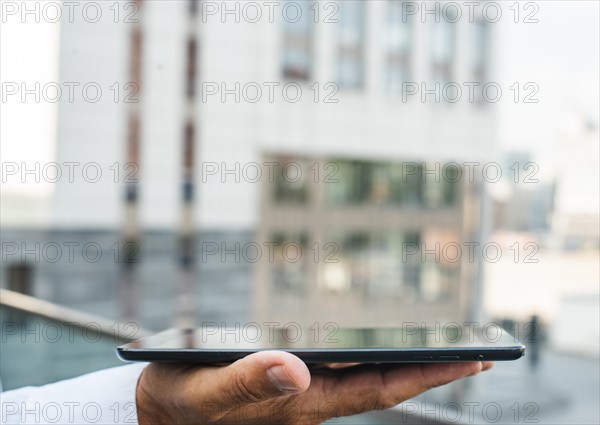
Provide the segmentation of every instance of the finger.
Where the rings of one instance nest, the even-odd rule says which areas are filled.
[[[290,353],[277,351],[265,351],[252,354],[225,367],[200,370],[189,384],[195,388],[192,392],[195,398],[213,407],[213,419],[218,419],[229,411],[247,404],[262,402],[274,398],[303,392],[309,387],[311,378],[307,367],[300,359]]]
[[[483,364],[482,371],[486,371],[492,369],[494,366],[494,362],[486,361],[487,362],[483,362]]]
[[[430,389],[459,379],[479,373],[483,367],[481,362],[449,363],[410,364],[389,367],[348,369],[341,371],[337,378],[333,376],[324,377],[321,385],[323,393],[321,399],[330,399],[335,394],[332,405],[336,406],[336,411],[330,413],[334,416],[344,416],[360,413],[371,410],[377,410],[389,408]]]
[[[426,391],[449,383],[462,378],[475,375],[482,371],[483,366],[481,362],[454,362],[450,363],[434,363],[414,365],[406,370],[394,370],[384,373],[383,379],[386,387],[382,393],[382,400],[384,405],[391,406],[395,405],[407,399],[412,398]]]

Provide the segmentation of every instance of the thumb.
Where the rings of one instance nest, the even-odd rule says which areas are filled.
[[[309,387],[311,378],[307,366],[297,357],[289,353],[281,351],[264,351],[254,353],[223,368],[219,368],[213,378],[211,399],[225,412],[247,404],[256,403],[282,396],[297,394],[303,392]]]

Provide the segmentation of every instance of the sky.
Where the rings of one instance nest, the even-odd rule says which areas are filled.
[[[558,133],[571,131],[579,118],[584,117],[598,124],[599,98],[600,89],[599,84],[599,2],[593,1],[540,1],[539,24],[517,25],[511,23],[505,24],[501,32],[503,37],[501,57],[504,63],[501,67],[502,78],[508,81],[535,81],[541,88],[536,96],[541,102],[535,105],[524,105],[504,104],[500,118],[505,127],[500,129],[500,142],[505,148],[521,150],[525,147],[531,149],[537,157],[544,158],[550,150],[554,154],[553,145]]]

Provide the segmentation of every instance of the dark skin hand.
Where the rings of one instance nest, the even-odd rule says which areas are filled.
[[[389,408],[428,390],[464,377],[475,375],[494,366],[492,362],[469,362],[383,365],[329,365],[323,368],[313,369],[312,375],[305,363],[292,354],[279,351],[267,351],[252,354],[227,366],[208,366],[195,364],[153,363],[146,367],[137,386],[136,395],[139,424],[319,424],[331,418],[357,414],[369,411]]]

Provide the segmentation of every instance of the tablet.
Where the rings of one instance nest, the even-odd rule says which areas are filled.
[[[126,361],[164,362],[221,363],[232,362],[257,351],[272,350],[282,350],[292,353],[307,363],[401,363],[517,360],[524,355],[525,347],[508,332],[496,324],[479,327],[469,326],[420,327],[411,325],[397,328],[340,328],[332,324],[322,327],[313,326],[305,328],[298,325],[281,327],[253,324],[243,326],[210,324],[194,329],[172,329],[117,347],[117,356]]]

